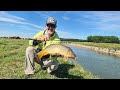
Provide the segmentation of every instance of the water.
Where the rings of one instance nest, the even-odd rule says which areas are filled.
[[[104,79],[120,79],[120,58],[118,57],[107,55],[98,53],[94,51],[87,49],[80,48],[71,46],[69,46],[75,53],[78,59],[78,61],[74,61],[78,63],[82,66],[82,67],[93,74],[93,75],[98,76]]]

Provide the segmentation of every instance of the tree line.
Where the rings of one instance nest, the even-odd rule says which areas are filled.
[[[86,42],[87,40],[76,39],[68,38],[61,38],[60,37],[61,41],[65,41],[70,42],[68,41],[79,42]]]
[[[88,36],[87,39],[88,42],[103,43],[120,43],[120,41],[118,37],[114,36]]]
[[[114,36],[88,36],[86,40],[77,39],[67,38],[61,38],[61,41],[65,41],[70,42],[68,41],[77,42],[88,42],[101,43],[120,43],[120,41],[118,37]]]
[[[114,36],[88,36],[86,40],[79,39],[67,38],[61,38],[60,37],[61,41],[74,42],[89,42],[102,43],[120,43],[120,41],[118,37]],[[13,37],[0,37],[1,38],[15,38]]]

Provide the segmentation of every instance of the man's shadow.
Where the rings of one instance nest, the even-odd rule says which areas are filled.
[[[63,78],[74,79],[84,79],[84,77],[80,76],[70,75],[68,71],[70,70],[68,69],[71,69],[75,67],[75,65],[73,64],[60,64],[57,70],[53,72],[53,76],[54,75],[59,78]]]

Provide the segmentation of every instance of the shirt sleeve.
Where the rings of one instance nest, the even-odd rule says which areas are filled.
[[[34,39],[41,36],[42,35],[42,31],[38,33],[32,38]],[[34,40],[29,40],[29,45],[30,45],[34,46],[35,44]]]

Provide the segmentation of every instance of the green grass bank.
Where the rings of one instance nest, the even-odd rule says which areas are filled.
[[[0,79],[25,79],[24,71],[25,57],[25,50],[28,46],[28,40],[18,39],[8,39],[0,38],[0,53],[1,51],[0,56]],[[32,79],[100,79],[96,76],[94,76],[89,72],[87,71],[80,65],[76,63],[72,64],[68,61],[69,62],[65,62],[61,59],[63,58],[60,58],[58,59],[60,63],[59,67],[56,71],[55,74],[51,75],[46,72],[46,70],[41,69],[39,65],[36,62],[35,65],[35,74],[29,78]]]

